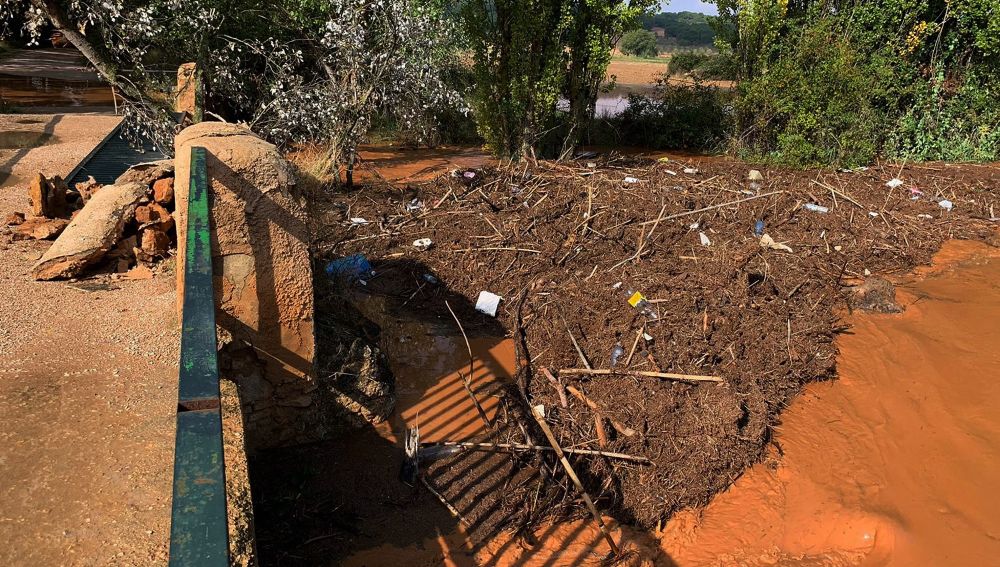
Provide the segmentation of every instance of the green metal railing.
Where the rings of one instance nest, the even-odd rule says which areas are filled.
[[[190,185],[186,229],[181,348],[169,564],[174,567],[228,567],[228,534],[221,412],[213,286],[208,185],[205,148],[191,149]]]

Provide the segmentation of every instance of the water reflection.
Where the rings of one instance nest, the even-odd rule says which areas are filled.
[[[20,107],[105,107],[114,105],[113,95],[110,86],[100,80],[70,80],[42,77],[28,77],[5,74],[0,74],[0,99],[9,104]]]

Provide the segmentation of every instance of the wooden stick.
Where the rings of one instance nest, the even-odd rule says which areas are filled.
[[[469,528],[471,525],[459,512],[456,508],[452,505],[439,493],[435,490],[423,476],[418,477],[422,483],[433,495],[437,497],[442,504],[448,509],[450,513],[464,525]]]
[[[627,368],[630,364],[640,339],[643,335],[645,331],[645,326],[639,329],[637,334],[628,356],[624,364]]]
[[[589,369],[561,369],[559,374],[584,375],[627,375],[668,379],[682,381],[707,382],[723,382],[722,378],[717,376],[690,375],[670,373],[646,371]]]
[[[600,419],[607,417],[600,406],[595,402],[586,396],[576,388],[572,386],[567,386],[566,389],[572,394],[587,405]],[[608,417],[609,420],[618,432],[628,437],[634,436],[636,432],[629,427],[622,424],[616,420]]]
[[[542,415],[539,406],[535,406],[530,409],[534,418],[541,428],[571,480],[581,492],[585,503],[602,533],[609,544],[615,556],[619,556],[621,552],[619,547],[612,537],[601,515],[596,508],[591,498],[584,488],[574,469],[566,457],[555,436]]]
[[[569,335],[572,343],[576,350],[581,360],[585,367],[589,370],[592,368],[589,362],[578,344],[567,323],[560,312],[560,316]]]
[[[512,251],[538,254],[542,251],[531,249],[507,247],[481,247],[477,248],[454,249],[452,252],[488,251]]]
[[[422,447],[445,446],[451,446],[474,450],[481,450],[485,451],[494,450],[527,451],[555,451],[552,447],[525,444],[509,443],[487,443],[465,442],[448,442],[422,443]],[[637,462],[647,464],[653,463],[645,457],[613,452],[584,449],[563,449],[563,453],[580,455],[601,456]]]
[[[460,370],[458,372],[463,381],[464,387],[472,400],[481,418],[489,430],[493,427],[487,415],[480,404],[471,387],[471,383],[474,373],[474,359],[470,343],[462,325],[446,299],[445,301],[446,306],[456,322],[467,346],[470,362],[470,370],[468,380]]]
[[[838,190],[827,184],[820,182],[816,180],[811,180],[811,182],[819,186],[827,189],[836,195],[839,195],[847,200],[859,208],[863,210],[867,210],[867,208],[862,205],[845,193]]]
[[[546,378],[552,385],[555,388],[560,399],[561,406],[564,408],[568,408],[568,402],[563,385],[558,381],[546,367],[541,367],[540,370]]]
[[[754,200],[778,194],[784,193],[787,191],[781,190],[733,201],[731,201],[703,208],[671,215],[655,221],[648,221],[640,224],[637,226],[644,226],[650,224],[654,224],[663,221],[670,220],[690,215],[708,211],[724,207]]]

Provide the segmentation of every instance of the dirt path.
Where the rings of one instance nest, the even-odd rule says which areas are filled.
[[[178,338],[171,278],[161,276],[148,281],[41,283],[29,279],[30,268],[49,242],[11,242],[9,235],[0,234],[0,480],[0,561],[12,565],[152,565],[165,563],[168,537]],[[28,208],[25,180],[32,172],[66,175],[118,121],[118,117],[101,115],[4,115],[0,117],[0,132],[29,131],[44,134],[42,147],[0,149],[0,169],[9,172],[0,189],[0,218]]]

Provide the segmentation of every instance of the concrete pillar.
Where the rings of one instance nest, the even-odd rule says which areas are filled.
[[[293,173],[276,148],[240,125],[204,121],[183,130],[175,139],[175,191],[178,238],[178,302],[182,301],[191,147],[206,147],[211,211],[217,324],[220,331],[220,345],[233,356],[219,358],[222,374],[237,383],[244,412],[248,445],[251,449],[291,444],[324,438],[325,431],[315,423],[323,420],[318,399],[323,393],[316,385],[313,282],[309,249],[309,225],[304,199],[297,192]]]

